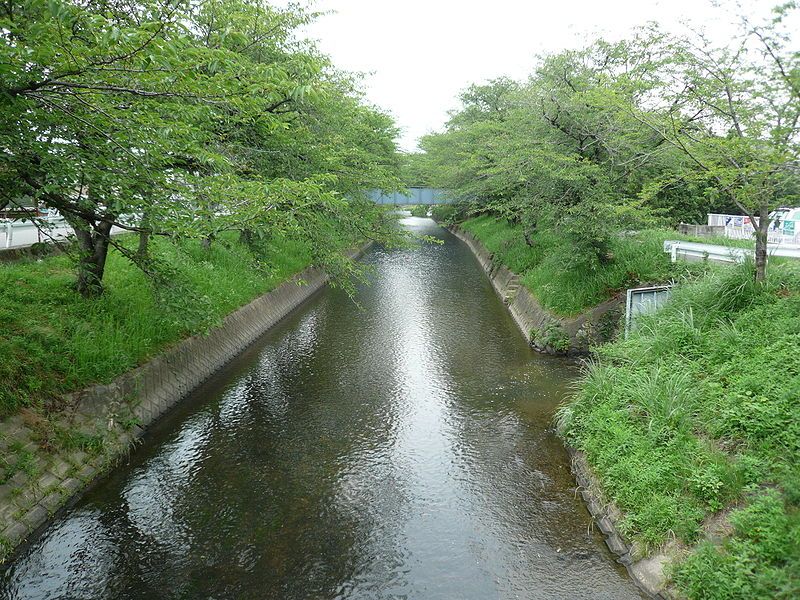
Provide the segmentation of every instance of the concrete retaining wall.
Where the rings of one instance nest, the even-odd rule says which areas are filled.
[[[557,317],[542,307],[531,293],[519,283],[519,277],[504,266],[494,262],[492,255],[474,236],[456,227],[450,227],[451,232],[467,244],[486,272],[494,288],[503,300],[524,336],[536,348],[536,335],[530,333],[559,327],[569,335],[570,345],[569,351],[575,353],[586,352],[589,341],[599,341],[582,332],[590,331],[606,315],[613,315],[612,311],[619,308],[622,303],[622,299],[613,299],[577,317],[566,319]],[[577,488],[610,550],[618,557],[638,586],[653,597],[659,599],[673,598],[672,591],[667,589],[663,569],[670,559],[668,552],[663,552],[649,556],[623,537],[618,527],[622,514],[615,505],[604,498],[600,484],[582,453],[568,447],[571,458],[571,469],[576,478]],[[553,353],[555,349],[544,346],[537,349]]]
[[[134,449],[135,444],[149,426],[198,386],[249,346],[274,325],[325,285],[329,279],[323,271],[310,268],[226,317],[221,325],[207,334],[190,337],[143,365],[121,376],[108,385],[97,385],[66,398],[63,411],[45,416],[32,411],[24,411],[0,424],[0,474],[5,473],[7,479],[0,487],[0,563],[4,560],[59,509],[97,477]],[[352,255],[358,257],[368,245]]]
[[[524,336],[535,349],[552,354],[582,354],[588,351],[590,344],[604,342],[613,331],[620,317],[625,301],[621,295],[599,305],[586,312],[574,317],[558,317],[542,307],[530,291],[521,284],[519,276],[500,263],[494,261],[493,256],[476,237],[454,225],[449,230],[470,248],[487,274],[493,286],[506,305]]]

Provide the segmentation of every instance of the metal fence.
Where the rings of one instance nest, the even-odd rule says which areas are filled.
[[[708,213],[708,226],[717,227],[724,227],[724,236],[731,239],[754,239],[755,227],[748,216]],[[800,225],[795,221],[790,220],[771,223],[768,233],[768,242],[776,244],[800,245]]]

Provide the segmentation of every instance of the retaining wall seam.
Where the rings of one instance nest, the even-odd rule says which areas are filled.
[[[16,551],[38,530],[42,529],[60,508],[75,498],[93,481],[130,453],[149,426],[175,406],[193,390],[220,370],[272,327],[312,296],[328,282],[328,276],[318,268],[307,268],[274,289],[228,315],[221,324],[207,334],[189,337],[140,366],[120,376],[110,383],[96,385],[65,397],[66,409],[55,418],[56,426],[99,440],[102,449],[95,454],[67,449],[51,452],[41,447],[43,419],[32,411],[24,411],[0,424],[0,450],[11,463],[26,459],[25,468],[17,471],[0,489],[0,564]],[[357,259],[370,247],[369,243],[350,256]]]
[[[664,600],[676,597],[673,589],[667,588],[663,570],[670,557],[663,552],[644,557],[643,553],[626,539],[619,530],[618,523],[623,516],[616,506],[603,498],[599,481],[592,471],[583,453],[567,446],[571,459],[571,469],[577,483],[576,492],[580,494],[596,525],[603,535],[606,544],[624,566],[637,586],[654,598]],[[518,290],[512,288],[520,277],[505,266],[494,261],[492,255],[478,239],[456,226],[451,226],[450,231],[468,246],[483,268],[497,293],[503,301],[525,338],[533,345],[531,332],[536,328],[542,329],[552,322],[570,331],[572,337],[585,323],[594,321],[620,302],[616,299],[603,304],[574,319],[565,320],[555,316],[542,307],[528,289],[521,285]],[[576,351],[584,351],[584,347],[577,347]]]

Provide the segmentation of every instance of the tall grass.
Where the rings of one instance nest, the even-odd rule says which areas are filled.
[[[722,545],[703,544],[674,570],[675,582],[692,598],[740,598],[797,597],[800,590],[800,323],[800,269],[795,263],[773,267],[768,285],[755,285],[750,264],[714,272],[698,281],[680,286],[664,309],[645,318],[629,338],[600,348],[598,362],[587,371],[576,397],[559,412],[559,427],[571,444],[582,449],[603,482],[605,492],[625,512],[624,531],[647,547],[656,547],[674,536],[688,545],[702,538],[704,519],[728,507],[745,507],[731,515],[735,534]]]
[[[701,263],[673,265],[663,249],[663,240],[681,237],[673,231],[650,230],[621,236],[613,240],[611,248],[614,259],[600,268],[568,267],[574,249],[567,239],[553,231],[540,231],[533,234],[532,247],[526,244],[521,228],[487,215],[464,221],[462,227],[477,237],[497,259],[521,276],[522,282],[544,306],[558,315],[567,316],[575,315],[612,297],[626,288],[641,284],[667,281],[690,273],[695,274],[706,269]]]
[[[304,245],[288,239],[274,238],[257,254],[230,239],[224,239],[204,250],[199,243],[187,241],[176,243],[159,239],[152,241],[152,253],[171,267],[172,294],[164,294],[155,289],[141,272],[114,250],[108,257],[104,294],[98,299],[86,300],[73,291],[74,271],[71,261],[65,256],[53,256],[40,261],[29,260],[0,265],[0,416],[8,415],[25,406],[37,406],[95,382],[107,382],[141,363],[182,338],[201,331],[218,322],[227,314],[275,286],[310,263],[310,251]]]

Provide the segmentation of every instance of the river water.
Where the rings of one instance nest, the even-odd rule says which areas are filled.
[[[551,417],[577,374],[573,363],[531,352],[467,247],[428,219],[407,218],[406,226],[445,241],[403,251],[374,250],[364,258],[374,269],[371,285],[360,290],[357,306],[340,291],[327,288],[276,327],[212,381],[201,387],[153,430],[128,464],[104,479],[55,520],[0,576],[0,598],[141,599],[432,599],[463,600],[643,597],[603,544],[574,488],[567,455],[553,431]]]

